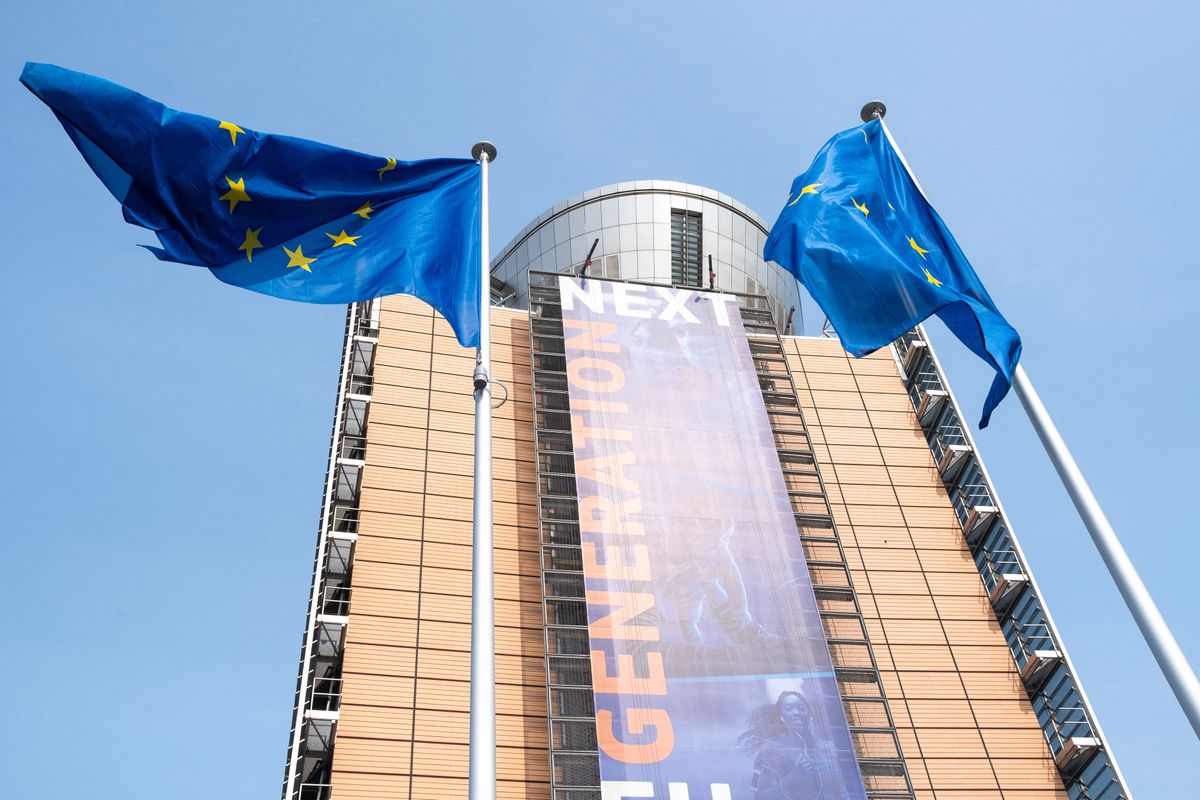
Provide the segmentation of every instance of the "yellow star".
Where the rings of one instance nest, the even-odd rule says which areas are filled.
[[[942,285],[942,281],[939,280],[935,277],[932,274],[927,268],[924,268],[924,273],[928,282],[932,284],[936,287],[940,287]]]
[[[370,219],[370,214],[374,212],[370,202],[366,202],[355,211],[353,213],[364,219]]]
[[[302,250],[302,246],[298,245],[295,251],[289,250],[286,246],[283,248],[289,257],[289,263],[285,266],[288,268],[299,267],[305,271],[311,273],[309,265],[319,259],[304,256]]]
[[[350,236],[343,229],[340,233],[336,235],[328,233],[324,234],[333,240],[332,248],[343,245],[349,245],[357,247],[356,240],[362,236]]]
[[[262,230],[262,227],[255,229],[246,228],[245,240],[238,250],[246,252],[247,261],[252,263],[252,256],[253,250],[263,248],[258,237]]]
[[[229,201],[229,211],[231,215],[238,202],[250,202],[251,198],[246,192],[244,178],[240,178],[235,182],[227,176],[225,178],[229,187],[229,191],[218,199]]]
[[[789,207],[795,204],[802,197],[807,194],[817,194],[817,188],[824,185],[820,183],[813,183],[803,187],[795,199],[788,203]]]
[[[231,139],[231,143],[236,146],[236,138],[239,133],[245,133],[245,131],[236,124],[228,121],[221,121],[218,128],[226,130],[230,133]]]
[[[393,158],[386,158],[386,164],[378,170],[379,179],[382,180],[384,172],[391,171],[395,169],[397,161]]]
[[[913,237],[908,237],[908,241],[911,247],[923,260],[927,260],[925,254],[930,251],[924,248],[923,248],[917,244]]]
[[[851,198],[853,204],[856,209],[863,213],[864,216],[869,216],[869,210],[865,204],[861,204],[857,202],[854,198]]]

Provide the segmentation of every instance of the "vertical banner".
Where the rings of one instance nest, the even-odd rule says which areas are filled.
[[[603,799],[662,798],[669,800],[862,800],[865,795],[800,541],[735,297],[729,295],[565,277],[560,278]]]

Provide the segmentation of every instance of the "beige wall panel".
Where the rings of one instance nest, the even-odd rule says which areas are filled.
[[[375,389],[384,386],[396,386],[416,389],[427,390],[430,386],[431,373],[426,369],[388,365],[386,369],[382,368],[377,368],[373,377]],[[378,356],[375,365],[379,366]]]
[[[882,460],[888,466],[919,467],[932,465],[932,453],[927,449],[911,447],[888,447],[882,449]]]
[[[872,601],[882,618],[915,619],[937,619],[938,615],[933,598],[926,592],[903,595],[884,593],[877,593],[872,596]]]
[[[933,595],[965,595],[983,598],[983,586],[978,574],[962,573],[927,572],[925,575]]]
[[[844,357],[844,351],[838,341],[831,339],[825,339],[814,337],[800,337],[788,337],[783,340],[792,352],[804,357],[812,356],[825,357]]]
[[[919,431],[920,427],[914,410],[910,409],[900,411],[887,411],[871,410],[866,412],[872,425],[878,430],[897,429]]]
[[[979,728],[1011,728],[1018,727],[1037,728],[1037,720],[1030,703],[1023,697],[1015,697],[1007,700],[970,700],[971,706],[979,723]],[[984,733],[985,741],[988,736]]]
[[[955,663],[949,647],[943,644],[930,643],[918,645],[892,644],[888,645],[891,657],[897,671],[923,670],[950,671],[955,670]]]
[[[899,506],[878,506],[856,505],[847,504],[846,508],[852,524],[874,526],[890,526],[903,527],[905,523],[905,516]]]
[[[812,448],[822,466],[829,463],[837,464],[864,465],[884,465],[883,455],[878,447],[870,446],[833,445],[826,447],[818,447]]]
[[[856,546],[864,548],[915,549],[910,537],[908,529],[892,526],[879,526],[855,525],[851,532]],[[846,532],[840,532],[845,537]]]
[[[422,621],[417,637],[417,643],[420,648],[432,648],[468,653],[470,648],[470,621],[445,623],[433,621]],[[544,639],[541,629],[528,629],[508,627],[497,627],[496,632],[496,646],[498,654],[525,656],[539,656],[544,654]]]
[[[944,619],[990,621],[994,619],[994,613],[987,599],[983,594],[981,582],[977,591],[958,596],[952,596],[940,594],[934,597],[934,603],[940,616]],[[969,583],[964,580],[964,584]]]
[[[406,469],[419,471],[424,470],[428,453],[424,448],[408,447],[398,447],[371,440],[368,434],[368,448],[366,461],[371,469],[380,467],[389,468]]]
[[[425,679],[417,680],[417,708],[469,712],[469,683],[464,681],[448,681]],[[546,717],[546,688],[500,684],[496,687],[496,707],[498,713],[539,717]]]
[[[863,547],[861,539],[858,552],[866,569],[872,571],[876,570],[895,571],[921,572],[921,565],[917,558],[916,550],[902,547],[888,548]],[[899,538],[904,534],[900,532],[895,538]]]
[[[858,591],[862,591],[868,587],[874,593],[890,595],[910,595],[927,596],[931,593],[921,573],[882,571],[873,571],[864,575],[855,575],[855,586]]]
[[[410,792],[410,779],[406,776],[382,775],[375,774],[334,771],[331,778],[332,789],[330,794],[340,800],[409,800]]]
[[[925,766],[929,774],[932,787],[938,791],[939,799],[942,795],[941,788],[954,789],[993,789],[999,787],[990,763],[986,758],[931,758],[927,756],[925,760]]]
[[[333,768],[339,772],[378,773],[401,775],[409,772],[412,744],[407,741],[395,741],[383,739],[363,739],[345,735],[339,729],[334,750]],[[406,714],[411,717],[411,711]]]
[[[338,737],[346,736],[379,739],[404,740],[410,738],[412,733],[412,709],[401,709],[386,707],[347,705],[343,703],[340,708],[338,726]]]
[[[470,662],[458,652],[430,649],[422,649],[415,661],[418,679],[422,680],[428,678],[449,680],[470,681]],[[496,656],[497,683],[514,685],[545,686],[545,666],[544,659],[540,654],[536,657],[529,657],[502,655]]]
[[[360,674],[383,675],[398,677],[415,677],[416,650],[411,647],[385,646],[359,643],[355,643],[346,647],[343,663],[343,674]]]
[[[412,800],[465,800],[468,790],[466,778],[433,777],[415,776],[412,780]],[[549,785],[505,780],[498,780],[496,794],[497,800],[547,800],[550,796]]]
[[[852,484],[862,484],[874,487],[885,485],[890,481],[887,468],[880,465],[862,465],[838,463],[829,467],[823,466],[822,472],[831,474],[824,474],[826,481],[835,481],[843,485]]]
[[[839,373],[810,371],[806,370],[805,375],[808,387],[814,391],[827,391],[858,392],[859,389],[854,376],[847,370]]]
[[[372,488],[390,490],[399,490],[411,492],[421,492],[425,490],[426,473],[422,471],[393,468],[368,464],[363,471],[362,486],[368,486]]]
[[[415,645],[417,640],[417,626],[415,620],[385,616],[373,616],[359,613],[352,609],[351,620],[346,632],[348,645],[365,644],[406,645]]]
[[[364,534],[361,530],[355,549],[355,583],[359,585],[358,576],[358,566],[367,562],[380,562],[390,564],[398,564],[419,565],[421,560],[421,542],[416,539]]]
[[[1005,758],[994,761],[994,767],[1002,789],[1053,789],[1059,785],[1059,779],[1051,762],[1044,758]]]
[[[421,535],[422,521],[419,517],[406,516],[368,510],[360,510],[359,529],[360,538],[383,538],[388,537],[402,539],[419,539]]]
[[[916,740],[920,742],[920,753],[925,758],[988,758],[988,751],[984,750],[983,741],[978,731],[966,728],[917,728],[916,733]]]
[[[372,392],[371,409],[369,413],[373,416],[377,408],[382,405],[390,405],[426,409],[430,407],[430,392],[425,388],[414,388],[380,383],[375,386]]]
[[[937,486],[898,486],[892,487],[901,506],[905,508],[927,507],[936,508],[942,510],[950,507],[949,499],[944,489]]]
[[[914,544],[920,552],[922,557],[931,550],[943,549],[957,551],[965,547],[965,540],[961,528],[956,525],[950,526],[936,527],[908,526],[908,532]]]
[[[996,645],[958,645],[952,646],[955,661],[960,671],[987,671],[992,672],[1005,671],[1013,669],[1013,661],[1008,647],[1002,644]]]
[[[1015,670],[1010,669],[1001,672],[962,673],[962,681],[966,688],[967,694],[970,699],[1009,699],[1023,696],[1024,689]]]
[[[414,774],[459,776],[467,774],[468,744],[454,744],[435,742],[418,741],[414,744],[412,765]],[[543,750],[498,746],[496,757],[497,778],[510,780],[549,782],[549,754]]]
[[[371,408],[368,430],[374,423],[424,429],[427,425],[429,418],[429,414],[426,410],[392,405],[381,404]]]
[[[403,448],[425,450],[428,434],[425,429],[390,425],[380,422],[368,422],[367,435],[368,451],[378,443],[379,444]]]
[[[352,600],[351,619],[352,625],[356,615],[363,614],[374,616],[388,616],[416,619],[419,594],[415,591],[406,591],[354,585],[352,591]]]
[[[1047,742],[1039,730],[1027,728],[1013,728],[1011,729],[989,729],[984,731],[987,752],[994,758],[1013,759],[1042,759],[1047,751]]]
[[[907,397],[903,383],[893,365],[890,374],[869,374],[864,371],[854,370],[854,376],[858,391],[865,393],[886,393],[890,395]],[[913,413],[910,405],[909,409],[904,409],[909,415]]]
[[[902,392],[890,393],[864,392],[862,394],[862,401],[865,408],[869,411],[886,411],[908,413],[913,413],[911,402],[906,394]]]
[[[801,358],[800,362],[805,372],[850,374],[852,368],[847,358],[843,356],[829,356],[807,355]]]
[[[957,549],[923,549],[919,555],[921,565],[925,570],[933,572],[964,572],[969,569],[974,570],[974,561],[960,535]]]
[[[469,741],[469,713],[417,709],[416,714],[416,728],[422,741],[452,743],[461,743]],[[546,749],[548,745],[548,728],[546,718],[505,715],[497,715],[497,742],[503,746]]]
[[[999,623],[993,619],[983,623],[975,621],[970,622],[951,620],[944,620],[942,624],[951,645],[980,645],[1003,646],[1005,641]]]
[[[826,391],[812,390],[810,393],[816,408],[822,410],[826,408],[837,409],[865,409],[862,396],[858,392],[844,391]]]
[[[928,644],[945,645],[949,644],[939,620],[883,620],[880,624],[882,630],[886,636],[886,642],[894,648],[898,645],[924,645]]]
[[[914,700],[969,700],[958,674],[953,671],[905,671],[898,674],[903,698]]]
[[[904,520],[910,525],[920,527],[949,527],[955,525],[958,518],[948,503],[941,507],[903,507]]]
[[[421,516],[424,507],[425,495],[418,492],[409,492],[385,490],[371,487],[364,487],[360,494],[360,508],[368,510],[413,516]]]
[[[353,705],[392,706],[402,707],[411,705],[413,696],[413,680],[409,678],[391,676],[363,675],[351,680],[345,680],[343,686],[343,702]]]
[[[947,699],[932,700],[910,699],[906,700],[909,714],[917,731],[919,741],[922,728],[968,728],[973,729],[977,727],[971,704],[967,700]]]
[[[827,425],[819,429],[814,429],[813,441],[820,441],[829,445],[850,445],[873,446],[877,445],[876,433],[868,428],[857,428]]]

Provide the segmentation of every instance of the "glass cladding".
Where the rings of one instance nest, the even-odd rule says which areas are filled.
[[[799,285],[793,277],[774,263],[762,261],[762,247],[768,232],[768,222],[733,198],[702,186],[658,180],[620,183],[590,190],[557,204],[539,216],[512,239],[492,263],[493,276],[506,284],[507,305],[521,309],[529,306],[527,273],[531,269],[580,274],[593,243],[597,244],[587,274],[602,277],[709,288],[710,284],[717,291],[766,293],[767,298],[754,305],[770,312],[782,330],[792,308],[796,308],[792,321],[792,332],[802,333]]]
[[[671,276],[673,284],[696,287],[702,286],[701,245],[702,240],[701,213],[672,209],[671,214]]]

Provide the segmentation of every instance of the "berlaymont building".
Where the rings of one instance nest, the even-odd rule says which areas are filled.
[[[1114,800],[1130,796],[938,361],[920,328],[860,361],[847,356],[832,333],[804,337],[797,282],[761,255],[768,224],[746,206],[716,190],[668,181],[636,181],[591,190],[555,205],[519,232],[493,262],[491,326],[496,397],[494,457],[498,797],[549,800],[614,800],[637,797],[737,799]],[[467,793],[474,354],[458,346],[446,322],[419,300],[397,296],[349,307],[326,485],[283,789],[283,800],[456,798]]]

